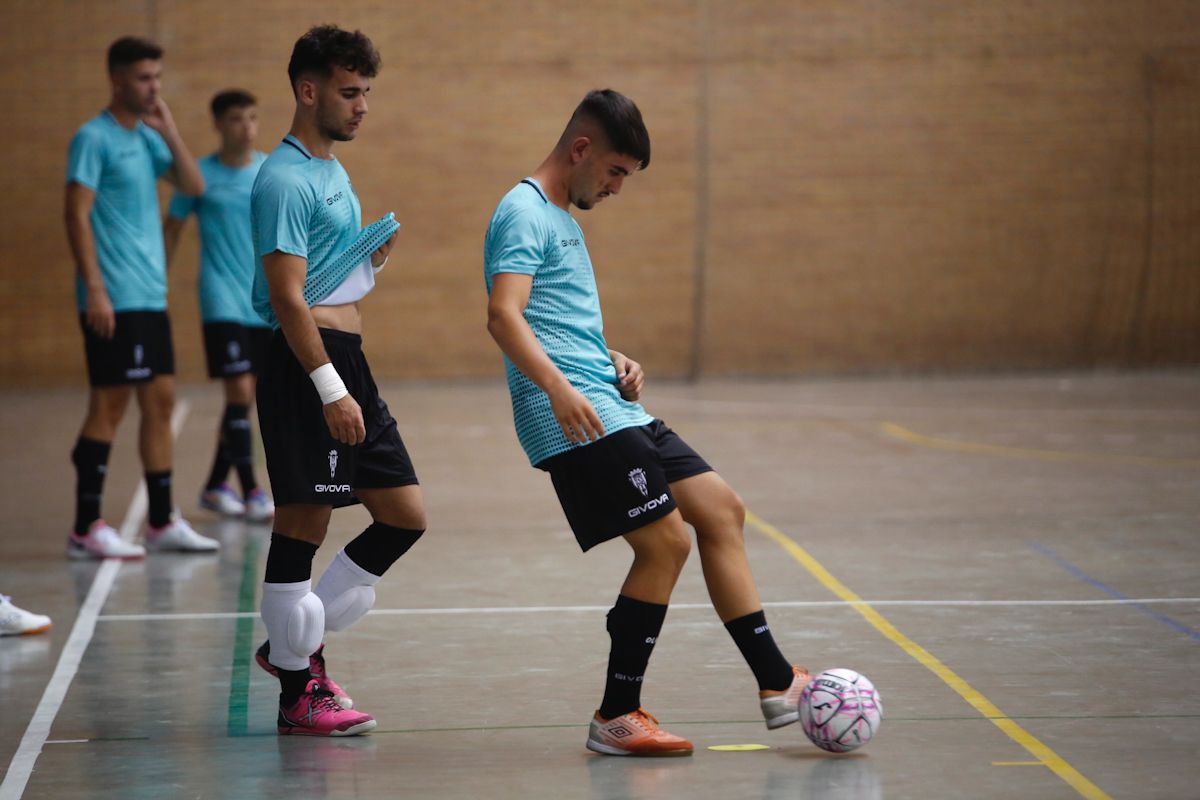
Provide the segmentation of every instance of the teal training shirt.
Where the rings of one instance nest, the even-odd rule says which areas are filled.
[[[199,197],[192,197],[176,192],[167,208],[170,217],[184,221],[192,212],[197,215],[200,238],[200,267],[198,285],[201,314],[203,322],[227,322],[261,328],[265,324],[252,307],[250,295],[254,280],[255,262],[250,223],[250,196],[258,172],[267,155],[256,151],[247,165],[236,167],[226,166],[215,152],[197,162],[205,181],[205,192]]]
[[[289,134],[262,164],[252,190],[250,215],[255,259],[255,272],[252,296],[254,309],[263,320],[272,320],[268,287],[262,265],[262,257],[276,251],[305,258],[307,262],[306,285],[315,281],[327,266],[354,243],[361,227],[361,208],[345,170],[336,159],[319,159],[312,156],[298,139]]]
[[[495,275],[503,273],[531,274],[533,281],[524,316],[550,360],[593,405],[604,427],[606,436],[626,428],[650,424],[654,419],[638,404],[622,399],[616,387],[618,379],[603,333],[603,321],[594,274],[582,231],[571,215],[547,200],[540,186],[529,177],[512,189],[500,202],[490,222],[484,245],[484,274],[489,297]],[[553,414],[548,396],[504,357],[518,438],[532,465],[578,446],[568,442]]]
[[[68,156],[67,183],[77,183],[94,191],[95,199],[90,215],[97,260],[114,311],[166,310],[167,290],[164,249],[156,179],[172,166],[173,158],[162,136],[139,120],[134,129],[126,129],[106,110],[82,126],[71,141]],[[76,297],[79,310],[85,311],[87,296],[84,280],[76,275]]]

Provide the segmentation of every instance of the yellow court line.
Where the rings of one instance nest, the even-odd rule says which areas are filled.
[[[1045,449],[1021,448],[940,438],[918,433],[893,422],[886,421],[879,423],[879,430],[886,436],[924,447],[941,450],[1060,462],[1079,462],[1086,463],[1200,467],[1200,459],[1161,457],[1095,453],[1078,453]]]
[[[1039,740],[1006,715],[995,705],[929,652],[902,633],[877,611],[833,575],[794,540],[751,512],[747,512],[747,521],[764,534],[775,541],[831,592],[854,607],[873,627],[937,676],[986,718],[1083,796],[1093,800],[1108,800],[1109,796]]]

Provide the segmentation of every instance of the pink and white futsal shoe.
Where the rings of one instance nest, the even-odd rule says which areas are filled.
[[[332,694],[336,702],[347,710],[354,708],[354,702],[340,686],[327,674],[325,662],[323,655],[324,643],[309,657],[309,668],[312,678],[318,682],[323,690]],[[278,669],[269,660],[270,647],[268,641],[263,643],[256,652],[255,659],[259,666],[274,677],[278,677]]]
[[[141,546],[124,541],[115,529],[110,526],[102,519],[98,519],[89,526],[87,533],[82,537],[73,532],[69,535],[67,551],[68,557],[74,559],[99,559],[112,558],[132,560],[145,558],[146,550]]]
[[[760,693],[760,705],[768,729],[775,729],[797,722],[800,716],[799,706],[801,693],[812,677],[806,668],[801,666],[793,666],[793,680],[787,691],[774,693]]]
[[[319,681],[314,679],[307,684],[305,693],[288,708],[280,707],[276,726],[280,735],[299,735],[340,737],[364,734],[376,728],[377,724],[374,718],[367,714],[345,709],[336,701],[331,693],[321,688]]]

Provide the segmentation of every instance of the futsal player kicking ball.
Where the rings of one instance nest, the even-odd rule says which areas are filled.
[[[229,516],[243,516],[254,523],[271,519],[275,507],[266,492],[257,485],[252,458],[249,410],[254,398],[255,376],[261,367],[270,330],[252,308],[251,295],[255,264],[250,228],[250,195],[257,173],[266,156],[254,149],[258,126],[256,100],[251,94],[237,89],[219,92],[210,103],[215,126],[220,138],[220,149],[198,162],[206,184],[204,194],[195,198],[177,192],[171,200],[163,227],[168,263],[172,258],[189,215],[197,214],[200,236],[199,295],[209,378],[223,380],[226,403],[218,433],[217,449],[209,479],[200,496],[200,507]],[[243,493],[241,497],[225,480],[232,467],[236,469]]]
[[[797,721],[799,696],[810,675],[781,656],[767,625],[745,552],[743,537],[744,508],[738,495],[679,436],[637,404],[645,378],[639,364],[607,347],[595,279],[581,229],[568,212],[572,205],[584,211],[621,190],[625,178],[650,164],[650,139],[635,103],[614,90],[591,91],[576,109],[554,149],[532,176],[521,181],[499,202],[485,238],[485,277],[489,294],[488,328],[504,354],[518,437],[532,464],[548,473],[582,550],[621,536],[633,549],[633,563],[606,621],[611,643],[604,697],[590,724],[587,748],[606,755],[691,755],[692,743],[661,728],[654,717],[640,707],[640,691],[647,664],[665,618],[669,598],[692,545],[685,523],[694,527],[705,579],[714,606],[758,680],[762,712],[770,729]]]
[[[297,104],[290,133],[262,165],[251,196],[251,221],[258,265],[253,291],[254,308],[275,327],[260,377],[257,404],[269,475],[277,506],[260,609],[269,637],[256,656],[259,664],[278,677],[281,685],[278,731],[282,734],[345,736],[368,732],[377,726],[373,716],[356,711],[343,690],[327,676],[322,655],[324,630],[342,631],[364,615],[375,601],[374,587],[386,570],[419,539],[427,523],[415,472],[397,428],[377,390],[361,348],[359,301],[374,287],[374,270],[382,267],[395,237],[395,223],[386,219],[360,231],[361,210],[345,169],[331,154],[335,142],[353,140],[368,110],[366,96],[381,61],[367,36],[321,25],[308,31],[296,43],[287,69]],[[361,500],[374,522],[340,551],[313,589],[310,578],[313,556],[325,537],[333,507],[347,505]]]
[[[163,50],[149,41],[128,37],[114,41],[107,54],[112,95],[108,108],[81,127],[70,144],[65,199],[66,229],[77,272],[76,291],[91,389],[87,414],[71,457],[77,472],[76,515],[67,550],[69,558],[142,558],[146,549],[126,542],[100,516],[102,488],[112,441],[133,393],[140,408],[139,448],[148,492],[148,521],[144,539],[148,549],[212,552],[219,543],[196,532],[172,510],[171,485],[173,459],[171,421],[174,404],[174,359],[167,308],[167,287],[162,232],[156,180],[162,176],[183,193],[195,196],[204,190],[203,178],[181,137],[160,92]]]

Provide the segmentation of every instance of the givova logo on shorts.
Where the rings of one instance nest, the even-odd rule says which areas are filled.
[[[350,492],[352,487],[348,484],[338,484],[331,483],[327,484],[318,484],[314,485],[314,490],[318,493],[335,493]],[[336,449],[330,449],[328,456],[331,480],[335,477],[339,458],[338,453]]]

